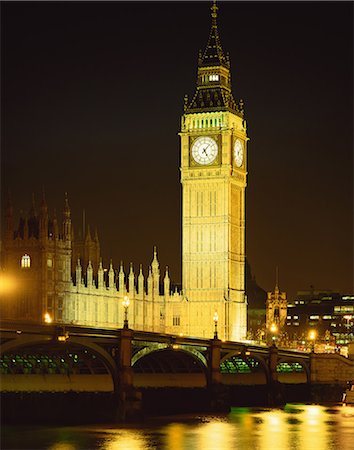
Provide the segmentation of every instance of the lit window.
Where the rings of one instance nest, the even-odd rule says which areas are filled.
[[[219,79],[219,75],[215,74],[211,75],[209,75],[209,81],[218,81]]]
[[[174,316],[173,319],[173,326],[180,326],[180,317],[178,316]]]
[[[48,259],[47,260],[47,266],[48,268],[52,268],[53,264],[53,260],[50,258]]]
[[[297,319],[300,318],[296,315],[295,314],[293,318],[295,319]]]
[[[317,315],[312,315],[311,314],[310,319],[314,320],[319,319],[319,316]]]
[[[293,325],[295,326],[299,326],[299,322],[294,322]]]
[[[30,256],[26,254],[22,256],[21,261],[21,268],[30,268],[31,262]]]
[[[291,317],[289,314],[287,317],[288,320],[292,318]]]
[[[324,314],[323,319],[328,319],[326,320],[331,319],[332,319],[332,316],[330,315],[325,315]]]

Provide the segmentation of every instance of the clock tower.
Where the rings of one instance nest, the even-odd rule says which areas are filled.
[[[245,194],[247,170],[247,134],[242,101],[236,103],[231,90],[230,60],[223,52],[217,26],[217,7],[214,1],[211,10],[211,30],[205,50],[199,54],[196,92],[191,99],[185,98],[184,112],[181,122],[182,240],[182,290],[188,313],[186,331],[191,336],[211,337],[213,330],[213,316],[217,311],[218,322],[217,326],[219,338],[234,340],[246,338],[247,316],[247,303],[245,293]]]

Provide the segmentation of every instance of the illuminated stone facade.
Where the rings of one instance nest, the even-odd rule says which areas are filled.
[[[283,332],[286,323],[287,315],[287,298],[286,293],[280,291],[278,285],[278,280],[275,287],[274,292],[267,292],[266,311],[266,327],[268,339],[271,335],[278,336]]]
[[[174,333],[210,338],[214,332],[213,316],[217,311],[219,338],[237,340],[246,338],[247,308],[245,289],[245,195],[247,168],[247,135],[242,102],[236,103],[231,91],[230,61],[223,53],[217,27],[217,6],[212,6],[212,25],[206,49],[199,57],[196,93],[189,101],[186,97],[181,126],[182,240],[182,292],[171,292],[168,268],[161,276],[156,248],[146,278],[141,266],[137,275],[132,265],[126,274],[122,263],[118,270],[111,265],[105,269],[100,261],[100,248],[97,233],[92,237],[89,228],[83,236],[74,236],[69,205],[66,197],[62,222],[59,227],[57,217],[50,218],[44,196],[39,214],[32,208],[28,219],[21,218],[18,227],[14,229],[12,205],[7,205],[3,267],[18,279],[18,289],[14,296],[13,308],[10,302],[2,306],[2,318],[42,321],[46,318],[56,321],[102,327],[122,327],[124,318],[123,297],[128,294],[130,302],[128,310],[129,325],[138,330]]]
[[[188,334],[199,336],[209,336],[211,332],[213,314],[217,311],[219,335],[223,338],[237,340],[246,337],[247,317],[247,304],[245,294],[245,195],[247,168],[247,145],[246,122],[244,118],[242,101],[236,104],[231,91],[230,61],[224,54],[221,46],[216,19],[217,8],[215,3],[212,8],[212,24],[209,39],[204,53],[200,53],[198,64],[198,72],[196,92],[190,100],[185,99],[185,112],[182,118],[181,133],[181,161],[182,205],[182,238],[183,296],[188,302]]]

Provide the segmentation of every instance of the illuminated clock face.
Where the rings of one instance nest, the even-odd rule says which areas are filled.
[[[205,165],[212,163],[216,159],[218,151],[218,147],[216,141],[209,137],[198,137],[195,141],[192,147],[192,157],[198,164]]]
[[[235,143],[234,150],[234,157],[235,163],[237,167],[241,167],[243,162],[243,145],[242,143],[238,138]]]

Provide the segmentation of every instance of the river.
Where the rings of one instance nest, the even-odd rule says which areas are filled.
[[[24,426],[3,426],[1,449],[56,450],[186,450],[354,450],[354,407],[294,404],[288,404],[282,408],[233,408],[229,414],[219,415],[184,415],[148,418],[141,424],[127,425],[110,424],[100,425],[54,427]]]

